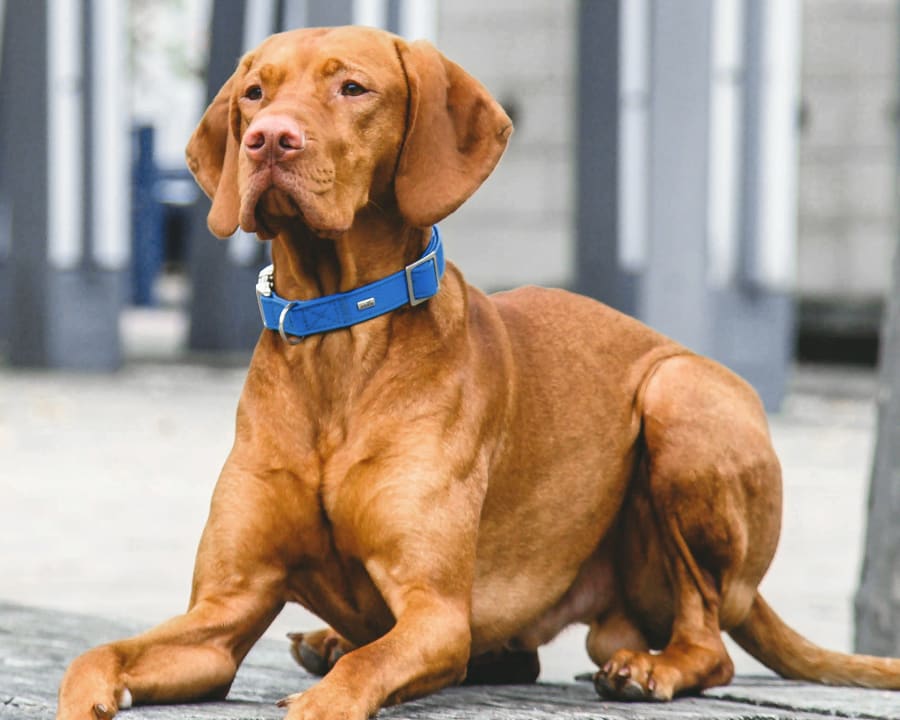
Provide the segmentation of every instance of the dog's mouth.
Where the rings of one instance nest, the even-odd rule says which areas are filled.
[[[334,185],[333,171],[319,169],[302,173],[275,165],[256,169],[249,177],[242,195],[240,225],[244,231],[257,234],[266,240],[274,237],[282,226],[301,222],[318,235],[326,237],[345,231],[345,227],[335,227],[326,196]]]
[[[261,192],[253,204],[244,206],[242,210],[241,227],[247,232],[256,233],[263,239],[270,239],[276,236],[280,228],[289,222],[304,222],[304,214],[297,200],[283,190],[272,186]]]

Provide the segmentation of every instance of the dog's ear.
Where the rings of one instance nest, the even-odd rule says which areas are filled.
[[[213,234],[220,238],[230,237],[236,230],[239,223],[240,199],[237,184],[237,172],[239,145],[238,129],[234,127],[235,111],[232,107],[232,90],[237,72],[227,80],[203,115],[186,148],[187,165],[201,188],[212,201],[208,219],[208,227]]]
[[[397,42],[397,50],[406,75],[409,91],[407,128],[395,175],[395,193],[400,213],[412,226],[425,227],[432,225],[456,210],[487,178],[503,153],[512,130],[512,123],[501,107],[479,82],[424,40],[409,44]]]

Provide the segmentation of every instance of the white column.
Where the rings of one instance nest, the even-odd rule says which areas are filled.
[[[403,0],[400,7],[399,34],[410,40],[423,39],[436,43],[438,31],[438,15],[437,0]]]
[[[744,14],[744,0],[716,0],[713,9],[713,33],[709,153],[709,208],[707,244],[709,281],[712,287],[724,287],[729,285],[735,277],[738,262],[740,203],[742,108],[741,98],[743,62],[742,21]]]
[[[243,41],[243,52],[247,52],[255,47],[276,30],[277,26],[277,20],[276,16],[277,6],[276,0],[248,0],[245,6],[245,11]]]
[[[98,267],[107,270],[120,270],[125,268],[130,255],[130,144],[125,82],[127,29],[126,18],[126,5],[118,0],[92,0],[91,16],[93,26],[91,34],[92,97],[92,177],[93,259]]]
[[[48,133],[47,142],[48,164],[47,220],[48,234],[47,245],[50,264],[56,269],[71,269],[78,265],[83,255],[83,132],[83,72],[81,52],[82,30],[82,2],[78,0],[52,0],[47,3],[47,63],[48,80],[47,87]]]
[[[633,272],[641,272],[646,264],[648,225],[648,161],[649,119],[648,115],[649,87],[650,21],[647,0],[629,0],[620,4],[620,90],[619,95],[620,117],[618,179],[618,259],[620,268]]]
[[[388,5],[387,0],[353,0],[352,17],[352,21],[354,25],[366,26],[380,28],[386,28],[388,21]]]
[[[789,290],[793,288],[796,274],[797,219],[797,152],[798,134],[797,117],[799,92],[800,32],[800,5],[798,0],[764,0],[762,96],[759,190],[760,211],[756,261],[751,271],[759,283],[768,289]]]

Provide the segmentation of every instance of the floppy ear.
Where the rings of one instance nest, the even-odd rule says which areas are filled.
[[[190,139],[186,149],[187,164],[199,185],[212,202],[208,218],[208,227],[213,234],[220,238],[228,237],[236,231],[239,221],[240,199],[237,184],[237,172],[239,144],[236,130],[233,126],[231,106],[231,94],[236,72],[222,87],[204,114]]]
[[[457,65],[447,59],[425,40],[413,43],[397,42],[398,53],[406,75],[409,91],[407,129],[395,176],[395,193],[400,213],[413,226],[426,227],[434,224],[454,211],[478,188],[491,172],[505,149],[513,127],[509,117],[481,84]]]

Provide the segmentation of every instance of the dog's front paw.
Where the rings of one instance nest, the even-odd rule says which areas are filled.
[[[119,692],[88,685],[73,691],[60,691],[56,720],[110,720],[115,717],[119,710],[130,708],[132,704],[131,694],[126,688]]]
[[[130,707],[130,696],[126,696],[117,702],[111,695],[104,701],[95,702],[73,701],[61,698],[57,709],[57,720],[110,720],[115,717],[119,709],[125,709]]]
[[[334,693],[329,688],[318,685],[313,688],[304,692],[293,694],[278,701],[278,706],[289,709],[284,720],[368,720],[372,712],[349,692]]]
[[[66,671],[60,686],[57,710],[57,720],[111,720],[119,710],[131,707],[132,699],[130,691],[117,680],[117,661],[114,654],[108,648],[102,647],[88,652],[75,659]]]

